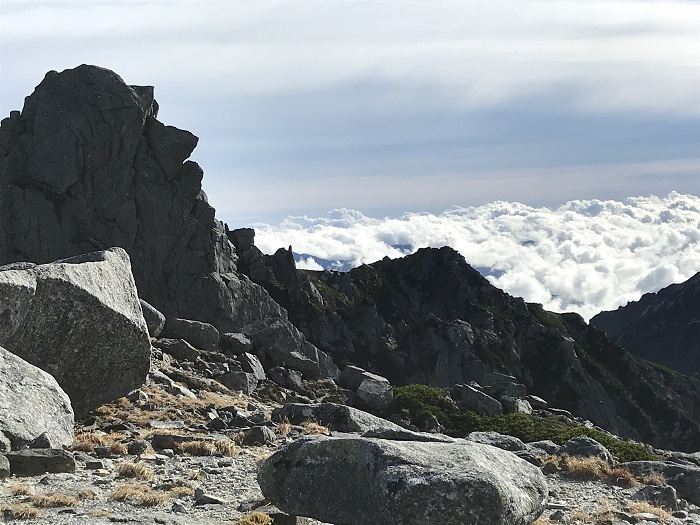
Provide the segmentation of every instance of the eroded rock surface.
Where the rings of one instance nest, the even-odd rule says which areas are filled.
[[[50,447],[57,448],[70,445],[73,439],[74,414],[69,398],[51,375],[38,368],[0,347],[0,431],[10,442],[13,448],[24,446],[43,435]]]
[[[79,416],[103,403],[124,395],[143,384],[150,365],[150,342],[131,271],[129,256],[120,247],[24,269],[0,271],[0,311],[11,312],[3,317],[10,321],[0,333],[0,344],[9,351],[52,375],[70,398],[75,412]]]
[[[445,525],[529,525],[544,510],[548,492],[547,483],[540,470],[506,451],[475,443],[424,443],[353,437],[331,438],[316,437],[301,439],[275,453],[261,464],[258,478],[263,494],[285,512],[312,517],[339,525],[355,525],[359,523],[371,523],[379,525],[439,523]]]

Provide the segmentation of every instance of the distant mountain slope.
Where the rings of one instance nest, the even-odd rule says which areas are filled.
[[[700,449],[700,381],[657,366],[632,356],[602,332],[587,324],[576,314],[557,315],[497,289],[467,263],[453,248],[423,249],[400,259],[386,259],[345,272],[295,270],[293,252],[282,249],[268,257],[252,246],[245,250],[238,244],[239,268],[267,289],[273,298],[288,310],[290,320],[319,348],[333,356],[336,363],[351,362],[387,377],[394,384],[421,383],[443,386],[482,380],[487,371],[501,371],[514,375],[532,392],[617,434],[659,444],[673,442],[676,447],[692,451]]]
[[[700,374],[700,272],[684,283],[671,285],[657,292],[643,295],[639,301],[631,303],[614,311],[603,312],[591,318],[591,324],[604,331],[610,336],[618,339],[624,348],[636,355],[672,368],[686,374]]]

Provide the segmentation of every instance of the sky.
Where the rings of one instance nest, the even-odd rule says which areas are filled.
[[[493,205],[506,214],[527,208],[532,221],[551,212],[554,223],[573,202],[615,202],[624,207],[636,197],[671,205],[678,196],[700,196],[700,1],[372,0],[263,1],[238,0],[0,0],[0,116],[19,108],[47,71],[71,68],[85,62],[115,70],[129,84],[154,85],[162,122],[192,131],[201,140],[192,157],[206,171],[203,185],[218,216],[232,228],[253,225],[268,232],[304,228],[348,213],[363,220],[415,222],[408,217],[453,217],[456,210],[473,209],[488,231]],[[530,275],[557,300],[559,290],[533,270]],[[665,281],[683,278],[689,271],[677,260]],[[492,264],[492,277],[515,291],[528,288],[504,281],[505,275]],[[440,238],[422,238],[424,243],[440,244]],[[463,253],[473,265],[479,257]],[[363,261],[372,251],[352,257]],[[619,289],[617,293],[629,298],[631,291]],[[318,257],[333,258],[332,252],[318,253]]]

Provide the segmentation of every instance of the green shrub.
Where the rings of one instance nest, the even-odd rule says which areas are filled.
[[[657,458],[648,452],[644,446],[638,443],[625,441],[601,431],[572,423],[558,416],[536,417],[519,414],[505,414],[497,416],[481,416],[472,412],[462,412],[442,389],[425,385],[414,384],[396,388],[394,392],[394,400],[389,409],[390,414],[399,414],[410,419],[411,423],[425,430],[425,425],[434,418],[442,425],[446,434],[455,437],[464,437],[474,431],[492,431],[516,437],[526,442],[549,439],[559,445],[572,438],[585,435],[594,439],[603,445],[621,462],[636,460],[652,460]]]

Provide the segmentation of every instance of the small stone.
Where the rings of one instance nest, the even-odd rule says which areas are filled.
[[[205,493],[203,489],[197,488],[194,493],[195,505],[199,506],[206,505],[222,505],[226,503],[226,501],[222,499],[212,495]]]

